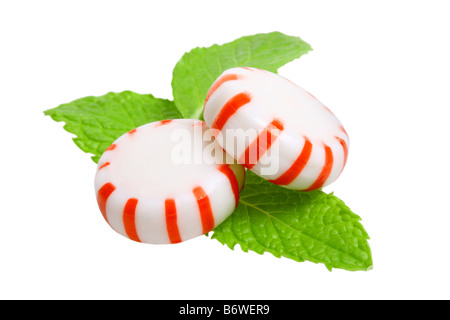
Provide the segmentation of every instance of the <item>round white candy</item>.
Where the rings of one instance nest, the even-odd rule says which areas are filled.
[[[95,190],[100,210],[106,220],[115,231],[133,240],[146,243],[161,244],[176,243],[190,239],[210,231],[224,220],[234,211],[239,199],[239,192],[244,182],[245,170],[243,166],[233,162],[214,141],[208,138],[205,123],[198,120],[181,119],[155,122],[137,128],[121,136],[106,150],[100,159],[95,179]]]
[[[204,108],[204,119],[208,126],[219,131],[216,134],[218,143],[235,159],[260,176],[274,183],[291,189],[308,191],[322,188],[336,180],[344,168],[347,159],[349,139],[341,123],[329,109],[308,92],[283,77],[267,71],[253,68],[234,68],[226,71],[218,78],[209,90]]]

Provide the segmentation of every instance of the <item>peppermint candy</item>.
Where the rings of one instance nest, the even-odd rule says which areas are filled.
[[[99,161],[98,168],[95,178],[95,190],[99,207],[105,219],[113,229],[122,235],[136,241],[155,244],[178,243],[207,233],[229,216],[233,212],[239,201],[239,191],[244,184],[245,169],[240,164],[233,164],[229,157],[213,141],[207,141],[204,136],[207,129],[204,122],[198,120],[180,119],[155,122],[137,128],[121,136],[105,151]]]
[[[261,69],[240,67],[227,70],[216,80],[208,92],[204,108],[204,119],[208,126],[216,130],[217,142],[235,159],[253,172],[274,183],[291,189],[308,191],[319,189],[335,181],[341,173],[346,163],[348,152],[349,138],[342,124],[328,108],[311,94],[288,80],[276,74]]]

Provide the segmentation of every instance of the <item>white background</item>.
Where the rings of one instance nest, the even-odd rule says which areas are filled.
[[[1,1],[0,9],[0,298],[5,299],[448,299],[450,252],[449,168],[450,164],[449,94],[450,82],[449,1],[161,1],[79,1]],[[172,69],[183,53],[195,47],[226,43],[242,36],[277,31],[300,37],[312,45],[313,51],[280,69],[279,73],[310,91],[327,105],[343,122],[351,138],[350,154],[346,169],[337,182],[328,187],[362,218],[362,223],[370,235],[375,269],[368,272],[329,271],[322,265],[242,252],[237,246],[234,252],[216,241],[200,237],[178,245],[154,246],[130,241],[111,230],[98,210],[93,189],[95,166],[88,155],[78,149],[62,126],[43,115],[43,111],[84,96],[131,90],[171,99]]]

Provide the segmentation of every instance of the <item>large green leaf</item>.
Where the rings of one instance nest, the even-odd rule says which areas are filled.
[[[278,68],[312,50],[309,44],[303,41],[298,37],[288,36],[278,32],[243,37],[229,43],[221,45],[216,45],[206,48],[196,48],[184,54],[173,70],[172,86],[174,99],[177,107],[185,118],[201,118],[202,108],[209,88],[222,72],[230,68],[243,66],[260,68],[273,72],[277,72]]]
[[[51,116],[52,120],[65,122],[64,129],[77,136],[73,139],[77,146],[85,152],[93,154],[92,159],[97,162],[102,154],[110,144],[123,134],[139,126],[155,121],[168,119],[181,118],[180,114],[172,101],[156,98],[149,94],[139,94],[129,91],[124,91],[120,93],[108,93],[105,95],[97,97],[92,96],[81,98],[46,111],[44,113]]]
[[[234,213],[215,229],[212,237],[233,249],[237,243],[244,252],[251,250],[261,254],[268,251],[277,257],[283,256],[298,261],[308,261],[325,264],[328,269],[339,268],[351,271],[371,269],[372,265],[371,251],[368,242],[368,235],[360,223],[360,217],[354,213],[336,196],[319,191],[303,192],[290,190],[275,185],[247,171],[246,183],[241,195],[239,205]]]

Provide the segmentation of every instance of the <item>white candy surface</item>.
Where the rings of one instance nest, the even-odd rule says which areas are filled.
[[[347,159],[349,139],[341,123],[333,113],[311,94],[283,77],[267,71],[253,68],[234,68],[226,71],[218,78],[209,90],[204,108],[204,119],[209,127],[220,131],[217,141],[232,157],[260,176],[276,184],[295,190],[314,190],[330,184],[337,179],[344,167]],[[242,136],[248,137],[242,142]]]
[[[227,164],[223,161],[217,161],[209,151],[214,143],[201,138],[206,128],[205,123],[198,120],[181,119],[156,122],[139,127],[121,136],[106,150],[100,159],[95,179],[95,190],[100,210],[106,220],[115,231],[135,241],[157,244],[176,243],[190,239],[210,231],[230,215],[237,205],[245,174],[244,166],[236,164]],[[226,157],[224,152],[219,148],[221,160]]]

